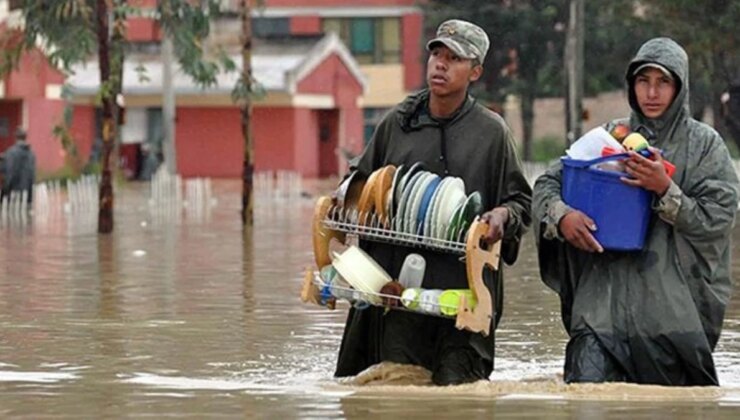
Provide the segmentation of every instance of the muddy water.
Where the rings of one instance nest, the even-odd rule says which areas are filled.
[[[497,338],[497,358],[493,381],[443,389],[426,386],[424,372],[392,366],[379,367],[373,386],[359,385],[361,380],[337,382],[331,376],[347,307],[332,311],[299,303],[297,296],[304,267],[311,264],[310,232],[313,198],[263,200],[256,205],[254,230],[243,235],[238,216],[239,184],[225,181],[213,184],[217,204],[205,212],[181,211],[147,204],[147,185],[136,184],[121,187],[117,194],[116,233],[102,238],[95,233],[95,213],[66,214],[60,209],[25,219],[0,218],[0,416],[72,418],[142,416],[301,418],[365,418],[385,416],[545,417],[557,418],[574,417],[738,417],[740,402],[740,297],[732,301],[715,358],[723,387],[676,389],[618,384],[566,386],[559,380],[566,337],[561,327],[556,296],[539,282],[532,240],[527,240],[517,266],[508,269],[505,313]],[[736,277],[740,277],[740,251],[735,251]],[[315,196],[324,187],[308,184],[307,190]],[[740,228],[735,228],[736,243],[740,243]]]

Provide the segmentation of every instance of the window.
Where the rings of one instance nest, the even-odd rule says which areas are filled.
[[[324,32],[336,32],[347,46],[360,64],[387,63],[400,63],[401,43],[400,18],[328,18],[323,20],[322,24]]]
[[[358,61],[359,62],[364,64],[373,62],[375,47],[375,30],[373,19],[353,19],[350,23],[350,34],[348,42],[350,49]]]
[[[255,37],[261,38],[275,36],[285,36],[290,35],[290,22],[288,18],[271,18],[257,17],[252,19],[252,30]]]
[[[381,26],[381,46],[382,62],[387,63],[400,63],[401,43],[400,22],[398,18],[383,18]]]

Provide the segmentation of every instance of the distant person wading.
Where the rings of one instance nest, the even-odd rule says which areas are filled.
[[[33,185],[35,182],[35,157],[26,140],[26,133],[22,128],[18,128],[15,134],[16,140],[15,144],[4,153],[0,169],[2,173],[2,193],[0,196],[0,203],[10,199],[11,192],[26,193],[26,202],[30,204],[33,198]]]

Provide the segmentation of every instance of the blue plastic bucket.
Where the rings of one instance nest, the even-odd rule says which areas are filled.
[[[619,177],[627,177],[627,173],[594,168],[593,166],[604,162],[627,158],[628,154],[618,154],[587,161],[571,159],[567,157],[560,158],[563,165],[562,188],[562,198],[566,204],[585,213],[596,223],[597,229],[594,236],[605,249],[623,251],[642,250],[651,214],[652,193],[642,188],[628,185],[621,181]]]

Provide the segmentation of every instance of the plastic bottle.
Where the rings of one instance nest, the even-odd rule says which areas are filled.
[[[421,287],[425,271],[425,259],[419,254],[412,253],[406,256],[399,275],[399,282],[405,289]]]

